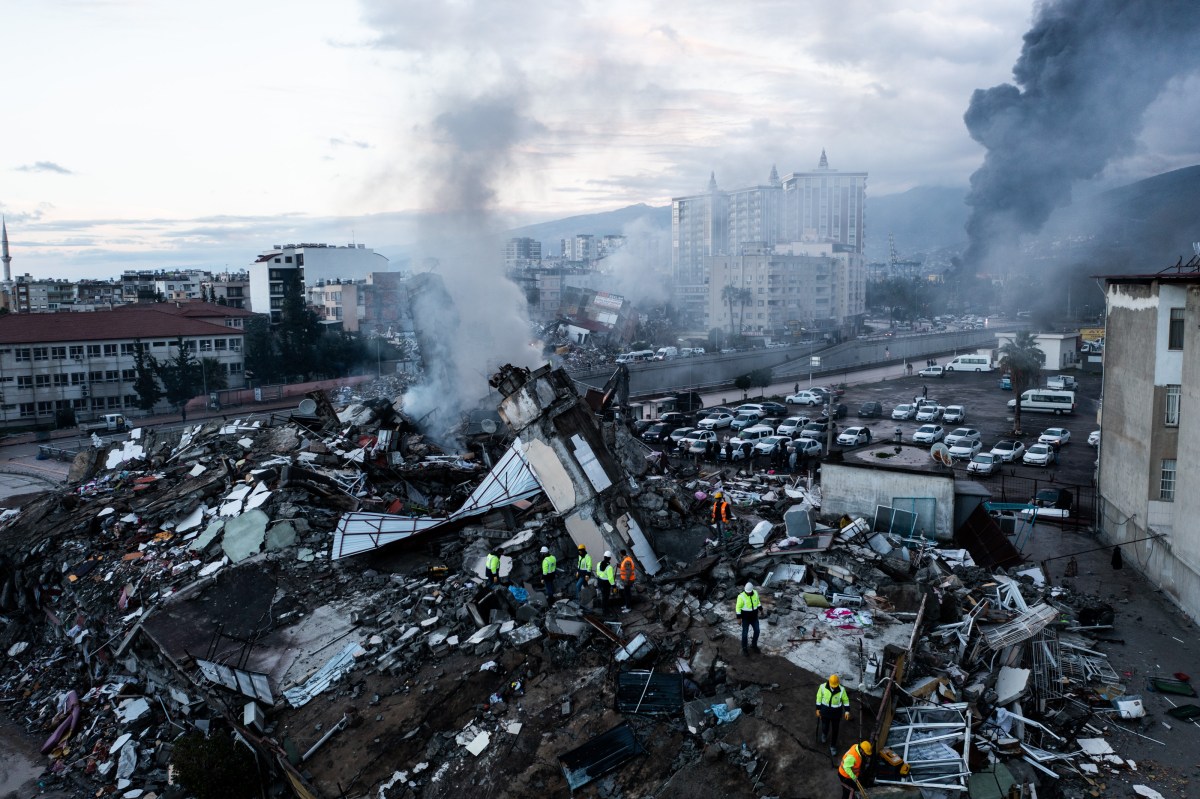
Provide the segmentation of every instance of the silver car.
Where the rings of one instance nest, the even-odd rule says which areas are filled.
[[[939,425],[925,424],[916,430],[913,435],[913,441],[917,443],[934,443],[941,440],[944,434],[943,428]]]

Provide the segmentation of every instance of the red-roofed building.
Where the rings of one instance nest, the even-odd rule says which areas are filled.
[[[161,363],[177,354],[176,342],[182,338],[183,346],[198,358],[216,358],[225,370],[229,388],[245,387],[243,331],[231,321],[243,322],[250,312],[200,302],[175,304],[161,303],[123,306],[117,309],[90,313],[0,315],[0,427],[53,423],[59,410],[73,410],[81,421],[116,411],[137,415],[137,396],[134,391],[136,346],[140,343]],[[167,412],[171,407],[163,401],[153,412]]]

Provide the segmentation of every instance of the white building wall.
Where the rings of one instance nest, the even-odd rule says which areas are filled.
[[[821,467],[822,511],[824,515],[837,516],[844,514],[852,518],[862,517],[871,522],[879,505],[891,506],[896,498],[931,498],[936,501],[934,535],[938,541],[947,542],[952,540],[955,496],[953,476],[930,473],[914,473],[826,462]]]

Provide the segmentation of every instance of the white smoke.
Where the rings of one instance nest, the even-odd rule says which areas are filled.
[[[633,302],[636,307],[643,309],[663,304],[669,300],[668,279],[670,272],[669,234],[642,218],[624,226],[621,233],[625,238],[625,245],[601,261],[600,267],[610,278],[611,290]]]

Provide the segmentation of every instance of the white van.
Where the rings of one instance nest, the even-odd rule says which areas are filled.
[[[985,372],[989,372],[994,369],[989,356],[976,354],[957,356],[945,366],[945,371],[949,372],[957,370],[964,371]]]
[[[678,348],[671,346],[659,348],[653,358],[655,360],[661,361],[673,359],[678,357],[679,352]]]
[[[1075,393],[1071,391],[1036,388],[1023,392],[1021,396],[1021,405],[1022,411],[1034,411],[1049,412],[1058,415],[1074,413],[1076,408]],[[1007,401],[1009,409],[1015,409],[1016,399]]]

